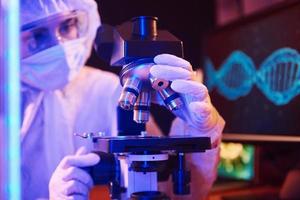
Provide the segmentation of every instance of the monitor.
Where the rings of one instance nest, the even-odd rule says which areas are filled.
[[[255,147],[254,145],[238,143],[226,142],[222,142],[221,145],[220,161],[218,167],[218,177],[220,178],[232,180],[253,181],[255,176]]]
[[[205,47],[204,79],[210,93],[213,104],[224,118],[226,122],[224,133],[224,140],[235,141],[273,141],[300,142],[300,38],[300,25],[299,21],[300,17],[300,1],[295,1],[267,11],[251,16],[243,18],[233,23],[220,28],[208,35]]]

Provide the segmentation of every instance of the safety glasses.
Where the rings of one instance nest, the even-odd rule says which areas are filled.
[[[56,14],[46,18],[32,22],[21,27],[21,54],[22,59],[25,58],[63,42],[83,37],[87,34],[88,28],[88,24],[87,13],[80,11],[76,10],[71,12],[63,13]]]

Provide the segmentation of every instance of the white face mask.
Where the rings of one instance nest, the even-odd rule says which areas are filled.
[[[87,55],[89,50],[85,46],[85,38],[81,38],[75,40],[67,41],[59,45],[52,47],[27,58],[21,60],[21,80],[28,85],[42,90],[52,90],[60,88],[64,86],[72,80],[83,66],[86,60]]]

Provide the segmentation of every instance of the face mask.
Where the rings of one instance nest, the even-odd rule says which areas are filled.
[[[52,90],[60,88],[64,86],[72,80],[76,76],[80,69],[85,63],[88,52],[88,49],[84,46],[85,38],[81,38],[75,40],[67,41],[59,45],[50,48],[26,58],[21,61],[21,78],[22,82],[32,87],[37,88],[43,90]]]

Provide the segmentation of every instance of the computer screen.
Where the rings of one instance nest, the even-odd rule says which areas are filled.
[[[254,145],[238,143],[226,142],[222,142],[221,147],[220,160],[218,168],[218,177],[220,178],[234,180],[252,181],[254,179],[255,173],[255,149]]]
[[[226,121],[226,125],[224,131],[224,137],[232,134],[236,134],[230,140],[240,136],[249,136],[246,140],[258,139],[264,141],[271,138],[278,141],[296,141],[300,142],[300,52],[300,27],[299,18],[300,2],[298,2],[257,15],[251,16],[221,28],[208,36],[205,48],[204,77],[205,83],[209,90],[212,102]]]

